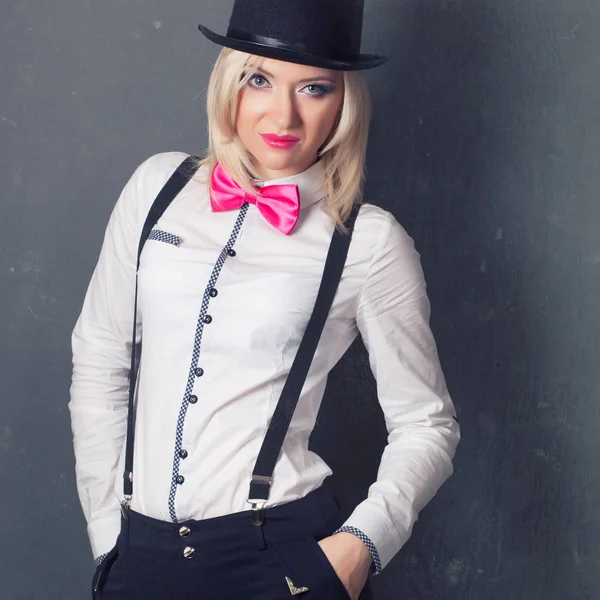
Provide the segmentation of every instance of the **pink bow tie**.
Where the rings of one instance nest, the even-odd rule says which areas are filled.
[[[219,212],[240,208],[246,201],[255,205],[265,220],[288,236],[298,220],[300,205],[298,185],[294,184],[269,185],[256,189],[256,195],[250,195],[233,180],[217,162],[211,177],[211,187],[210,200],[212,212]]]

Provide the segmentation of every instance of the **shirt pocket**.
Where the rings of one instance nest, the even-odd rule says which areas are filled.
[[[176,246],[179,246],[181,242],[181,237],[166,231],[157,228],[151,230],[148,236],[148,240],[152,240],[162,242]]]

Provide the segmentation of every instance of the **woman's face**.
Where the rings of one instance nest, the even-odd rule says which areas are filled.
[[[297,174],[305,170],[315,162],[317,152],[329,135],[342,105],[344,93],[342,72],[270,59],[265,59],[260,67],[254,69],[250,80],[240,92],[236,127],[239,138],[250,156],[254,167],[261,179],[274,179]],[[263,136],[267,135],[293,137],[299,140],[285,147],[280,144],[270,145]]]

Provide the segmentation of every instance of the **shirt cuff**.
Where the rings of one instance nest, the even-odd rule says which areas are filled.
[[[411,508],[405,506],[403,510],[397,510],[393,522],[387,512],[380,507],[378,503],[385,502],[380,496],[374,495],[359,503],[347,519],[339,527],[353,527],[362,532],[370,539],[377,551],[381,565],[376,565],[375,570],[382,571],[409,538],[415,518]]]
[[[105,556],[115,545],[120,532],[121,524],[121,515],[120,508],[118,505],[115,509],[111,509],[111,512],[100,517],[93,518],[88,524],[87,529],[93,556],[98,557],[94,560],[99,560],[101,556]]]
[[[372,557],[373,561],[370,567],[368,574],[374,576],[379,574],[382,570],[380,557],[375,546],[369,537],[364,532],[357,528],[349,525],[340,527],[331,535],[344,531],[352,533],[361,539],[367,547]]]
[[[98,567],[103,561],[106,557],[108,553],[103,553],[105,554],[102,554],[97,557],[96,558],[94,562],[95,562],[95,566]]]

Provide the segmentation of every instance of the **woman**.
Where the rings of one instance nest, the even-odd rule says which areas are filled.
[[[359,53],[363,3],[346,0],[237,0],[226,37],[199,26],[209,39],[224,46],[211,75],[208,91],[209,150],[196,172],[154,226],[143,248],[138,269],[139,296],[135,303],[138,240],[153,200],[187,155],[179,152],[163,152],[146,159],[127,182],[111,216],[100,255],[73,336],[73,378],[70,401],[79,493],[97,566],[94,582],[95,597],[108,599],[275,599],[298,595],[319,599],[371,597],[369,575],[378,575],[407,540],[418,513],[450,474],[459,430],[428,323],[429,307],[419,256],[410,237],[390,213],[366,202],[360,206],[342,276],[271,477],[255,477],[253,471],[315,302],[332,233],[338,225],[342,230],[361,194],[369,115],[368,92],[358,71],[382,64],[386,58]],[[364,501],[344,521],[338,503],[322,482],[332,471],[308,446],[328,374],[360,332],[367,348],[389,434],[377,478]],[[136,342],[144,341],[135,390],[135,443],[126,431],[133,321]],[[257,502],[247,486],[251,478],[254,489],[267,487],[266,501]],[[126,436],[132,448],[135,480],[126,460]],[[121,504],[122,472],[131,491]]]

